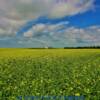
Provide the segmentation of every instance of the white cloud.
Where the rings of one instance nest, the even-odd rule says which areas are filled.
[[[1,38],[6,37],[12,37],[16,36],[16,32],[14,32],[14,30],[10,28],[11,29],[4,29],[0,28],[0,37],[3,37]]]
[[[28,31],[23,34],[23,37],[19,37],[21,38],[17,40],[17,43],[20,45],[37,46],[60,46],[58,45],[63,46],[74,46],[78,45],[82,46],[83,44],[83,46],[94,45],[100,45],[100,28],[99,24],[98,26],[93,26],[85,28],[79,28],[72,26],[66,25],[70,23],[69,22],[65,21],[67,22],[61,22],[54,24],[46,23],[48,24],[39,23],[34,26]],[[10,28],[2,28],[4,27],[0,28],[0,37],[6,36],[7,37],[15,36],[16,34],[11,31],[15,31]],[[12,25],[16,24],[17,22],[13,21],[15,22],[12,21],[13,24]],[[7,31],[8,33],[5,32]],[[19,22],[18,23],[19,25]],[[5,27],[5,24],[4,25]],[[35,45],[36,44],[38,45]]]
[[[65,27],[65,25],[68,25],[70,23],[67,21],[63,21],[65,22],[60,22],[55,24],[51,24],[45,25],[48,27],[46,27],[48,31],[54,31],[59,30]]]
[[[41,36],[45,37],[45,32],[47,36],[48,35],[53,35],[54,32],[57,33],[55,32],[61,30],[66,27],[64,26],[66,25],[70,22],[66,21],[64,22],[60,22],[56,24],[47,24],[39,23],[35,25],[28,31],[24,33],[24,37],[32,38],[32,37],[40,35],[38,36]]]
[[[47,40],[49,44],[54,43],[54,44],[59,43],[63,44],[64,45],[68,45],[66,44],[73,45],[77,44],[86,45],[92,45],[99,44],[100,42],[100,33],[99,28],[100,26],[93,26],[85,28],[77,28],[72,26],[68,27],[66,27],[60,30],[60,28],[65,26],[65,24],[57,23],[59,24],[38,24],[35,26],[29,31],[25,33],[24,32],[24,37],[28,37],[28,40],[30,40],[30,39],[34,41],[34,40],[45,41],[46,44]]]
[[[75,39],[77,40],[75,41],[80,41],[84,43],[84,42],[88,44],[88,43],[92,44],[93,43],[99,43],[100,41],[100,32],[98,32],[98,26],[95,26],[95,29],[94,26],[93,27],[89,28],[91,27],[86,28],[82,29],[84,28],[79,28],[81,29],[73,27],[66,29],[65,34],[64,32],[64,37]]]
[[[0,0],[0,16],[4,17],[8,17],[12,19],[28,19],[26,20],[36,18],[43,15],[47,15],[49,17],[59,17],[57,18],[61,17],[73,15],[75,14],[84,12],[91,9],[93,5],[94,0],[82,0],[84,1],[78,0],[57,0],[59,1],[55,0]]]
[[[79,0],[66,0],[68,1],[63,0],[59,0],[59,2],[56,1],[58,0],[0,0],[0,16],[4,17],[8,17],[12,19],[28,19],[26,20],[31,19],[44,15],[47,15],[49,17],[62,17],[72,15],[79,13],[81,13],[88,10],[92,8],[94,0],[83,0],[83,2],[82,2]]]
[[[41,32],[45,30],[46,29],[46,25],[44,24],[38,24],[34,26],[33,25],[33,30],[36,32]]]
[[[96,0],[83,0],[83,2],[82,2],[79,0],[59,0],[59,2],[56,0],[0,0],[0,27],[4,29],[5,28],[7,29],[6,33],[9,34],[7,33],[8,29],[12,30],[13,28],[14,32],[18,30],[23,24],[29,20],[39,18],[37,17],[44,16],[48,16],[50,18],[58,18],[66,16],[70,16],[80,13],[82,13],[91,9],[94,3],[92,3]],[[41,25],[39,26],[34,27],[37,28],[34,30],[42,31],[44,27],[44,26]],[[51,28],[55,27],[57,26],[51,26]]]
[[[100,32],[100,29],[99,29],[96,31]]]
[[[78,0],[68,0],[64,2],[63,1],[65,0],[60,0],[58,1],[62,1],[55,4],[54,3],[49,13],[49,16],[52,17],[57,17],[55,18],[60,17],[69,16],[74,15],[80,13],[82,13],[86,11],[91,9],[93,5],[94,0],[87,0],[89,1],[85,0],[82,1]]]
[[[5,36],[5,37],[7,36],[11,37],[9,36],[15,36],[16,33],[20,26],[22,26],[25,22],[25,20],[15,20],[7,18],[3,17],[5,18],[0,17],[0,30],[3,30],[1,31],[3,32],[0,31],[0,36]],[[1,35],[1,34],[2,34],[3,35]]]
[[[24,37],[28,38],[32,38],[33,34],[34,33],[30,30],[31,31],[28,31],[24,33]]]

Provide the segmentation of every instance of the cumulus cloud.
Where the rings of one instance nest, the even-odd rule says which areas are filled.
[[[71,16],[91,10],[94,6],[94,1],[96,0],[0,0],[0,37],[14,37],[16,36],[16,32],[27,22],[32,19],[35,20],[40,17],[43,16],[45,16],[49,18],[61,18],[67,16]],[[66,22],[62,22],[54,24],[46,23],[47,24],[41,23],[36,23],[32,28],[27,31],[23,33],[23,37],[20,38],[25,38],[24,41],[25,39],[24,44],[27,39],[31,45],[34,41],[34,43],[43,44],[50,45],[48,44],[63,45],[68,45],[66,44],[74,45],[78,43],[87,44],[95,44],[100,43],[100,26],[94,26],[88,27],[84,29],[80,29],[73,26],[66,26],[70,23],[67,20]],[[18,43],[23,43],[23,40],[22,40]]]
[[[31,38],[33,36],[33,32],[31,31],[26,32],[24,33],[24,37]]]
[[[23,20],[18,20],[18,21],[11,19],[3,17],[0,17],[0,37],[9,37],[7,36],[11,37],[16,35],[17,31],[19,28],[19,26],[21,26],[26,22]]]
[[[68,15],[72,15],[86,11],[90,9],[93,5],[94,0],[0,0],[0,11],[2,15],[2,16],[6,16],[14,19],[21,19],[25,18],[28,19],[32,18],[32,19],[42,15],[45,15],[55,17],[62,17]]]
[[[31,37],[29,35],[29,38],[30,38],[34,36],[43,36],[48,35],[46,36],[51,35],[52,35],[53,32],[57,33],[56,32],[61,30],[67,27],[64,25],[68,25],[70,23],[67,21],[63,21],[65,22],[61,22],[54,24],[50,24],[46,23],[48,24],[39,23],[35,25],[28,31],[24,33],[24,37],[28,37],[27,35],[32,34]],[[31,33],[30,34],[30,32],[31,32]]]
[[[48,43],[48,47],[50,44],[50,46],[55,44],[55,46],[60,44],[64,46],[64,45],[67,46],[72,46],[79,45],[77,46],[82,45],[80,46],[84,45],[82,46],[91,45],[100,45],[100,26],[93,26],[85,28],[77,28],[73,26],[67,26],[63,23],[64,24],[58,23],[56,24],[38,24],[34,26],[33,27],[33,28],[28,31],[29,32],[24,33],[23,38],[27,38],[27,40],[32,42],[32,41],[36,40],[40,40],[36,42],[42,43],[40,42],[43,41],[44,41],[44,45],[46,43]]]
[[[0,28],[0,37],[2,38],[11,37],[15,37],[16,36],[16,32],[11,28],[6,29]]]
[[[45,30],[46,29],[46,25],[44,24],[38,24],[34,26],[33,25],[33,30],[36,32],[41,32]]]
[[[50,18],[60,18],[66,16],[70,16],[80,13],[82,13],[91,9],[94,4],[94,1],[96,0],[0,0],[0,28],[7,28],[7,31],[5,33],[7,33],[9,27],[9,30],[12,30],[17,31],[18,29],[19,28],[26,22],[32,19],[36,19],[41,16],[46,16]],[[40,30],[45,26],[37,26],[34,28],[40,28]],[[16,33],[14,32],[13,32],[11,33]]]
[[[82,13],[86,11],[91,9],[93,5],[94,0],[58,0],[58,3],[56,3],[53,5],[49,14],[50,17],[62,17],[68,15],[66,16],[74,15],[78,13]]]

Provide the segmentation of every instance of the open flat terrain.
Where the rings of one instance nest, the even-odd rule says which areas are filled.
[[[73,96],[71,95],[80,96],[84,96],[86,100],[100,100],[100,49],[0,49],[0,95],[1,99],[0,100],[19,100],[15,97],[19,96],[23,96],[23,100],[24,100],[24,96]]]

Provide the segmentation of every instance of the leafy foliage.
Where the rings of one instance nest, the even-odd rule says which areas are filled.
[[[73,95],[78,96],[84,95],[86,100],[100,100],[100,50],[95,49],[97,50],[91,49],[92,50],[82,49],[84,50],[76,49],[70,49],[66,50],[62,49],[51,49],[53,50],[45,49],[38,50],[30,49],[0,49],[0,87],[1,93],[0,91],[1,100],[16,100],[17,95],[18,96],[51,96],[69,96]]]

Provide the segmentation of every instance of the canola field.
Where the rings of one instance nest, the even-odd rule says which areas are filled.
[[[86,100],[100,100],[100,49],[2,49],[4,48],[0,49],[0,100],[27,100],[23,98],[25,97],[23,96],[84,96]],[[18,99],[17,96],[22,96],[22,98]],[[75,99],[68,99],[71,100],[77,100]],[[29,100],[34,100],[32,99],[26,99]]]

